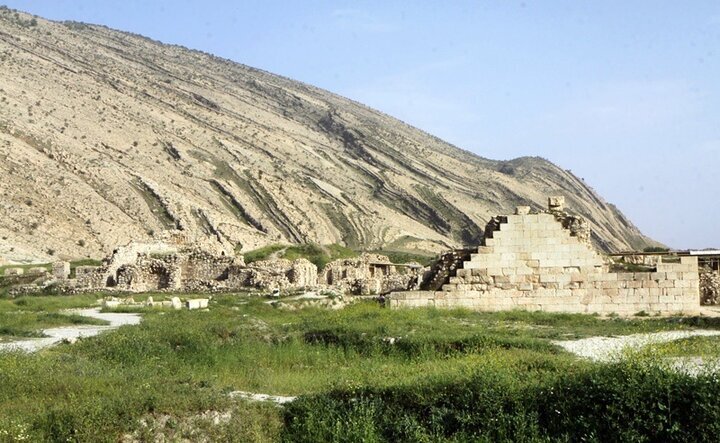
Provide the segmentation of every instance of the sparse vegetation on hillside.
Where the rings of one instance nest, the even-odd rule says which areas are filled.
[[[662,253],[667,252],[670,250],[667,248],[656,246],[651,246],[643,249],[643,252],[648,253]]]
[[[166,229],[183,229],[191,235],[221,236],[235,244],[291,243],[343,244],[352,248],[410,252],[391,245],[406,236],[421,240],[423,250],[436,252],[447,247],[478,243],[487,216],[510,212],[521,202],[542,208],[547,194],[573,195],[571,210],[589,217],[601,248],[622,250],[653,244],[578,179],[541,158],[528,158],[499,162],[481,158],[390,117],[326,91],[219,58],[104,27],[74,22],[55,23],[5,8],[0,15],[0,38],[1,79],[0,84],[0,154],[25,159],[21,169],[12,162],[0,163],[13,213],[0,219],[0,227],[15,234],[12,241],[28,255],[45,259],[51,250],[56,256],[100,256],[132,240],[146,240]],[[50,226],[62,226],[74,235],[51,237],[39,234]],[[501,165],[513,166],[510,175]],[[27,198],[32,207],[18,204]]]
[[[321,271],[328,262],[339,259],[352,258],[356,257],[363,252],[352,249],[338,244],[324,245],[311,244],[297,245],[293,245],[274,244],[244,253],[243,253],[246,264],[261,260],[265,260],[271,257],[283,258],[291,260],[299,258],[306,258],[317,266]],[[400,264],[412,262],[416,262],[427,266],[435,257],[434,255],[413,253],[409,252],[392,250],[375,250],[373,251],[366,251],[371,253],[385,255],[389,258],[391,262]]]
[[[437,259],[437,255],[421,254],[402,251],[388,250],[376,250],[370,252],[387,256],[391,262],[401,264],[415,262],[427,267]]]
[[[300,258],[307,259],[316,265],[319,271],[329,262],[337,259],[354,257],[358,254],[353,250],[337,244],[327,245],[322,246],[315,244],[291,245],[275,244],[244,253],[244,258],[246,263],[250,263],[275,257],[293,260]]]

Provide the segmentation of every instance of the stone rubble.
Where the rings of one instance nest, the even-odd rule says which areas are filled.
[[[422,266],[415,264],[409,264],[401,265],[392,263],[385,255],[364,253],[355,258],[336,260],[327,264],[319,277],[319,284],[337,289],[345,293],[360,295],[383,294],[400,290],[411,290],[418,289],[422,280],[423,272]]]
[[[207,309],[209,304],[210,298],[201,298],[187,299],[183,301],[178,297],[173,297],[169,300],[154,301],[153,297],[148,297],[145,302],[137,302],[131,297],[106,297],[101,302],[102,308],[115,309],[120,307],[131,308],[159,307],[172,308],[178,310],[185,308],[189,310]]]
[[[700,280],[701,302],[705,305],[715,305],[720,304],[720,271],[713,270],[708,267],[702,267],[700,270]]]
[[[100,291],[123,293],[131,293],[155,291],[168,292],[211,292],[228,291],[252,288],[275,293],[297,289],[330,288],[345,293],[363,295],[388,293],[394,290],[409,290],[418,288],[423,272],[422,266],[415,264],[394,264],[385,256],[374,254],[364,254],[357,258],[336,260],[327,264],[320,275],[316,266],[305,258],[293,260],[281,259],[271,259],[245,263],[243,257],[227,253],[224,249],[208,250],[205,244],[187,240],[177,233],[165,235],[166,241],[155,243],[132,243],[118,248],[98,266],[77,266],[74,270],[74,277],[70,278],[70,262],[62,261],[52,263],[52,275],[38,278],[34,283],[15,286],[10,292],[15,295],[36,293],[51,285],[61,293]],[[8,268],[5,275],[21,275],[23,268]]]

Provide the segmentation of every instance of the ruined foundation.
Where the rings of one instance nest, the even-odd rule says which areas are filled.
[[[257,261],[246,265],[242,256],[229,256],[223,251],[209,251],[194,243],[186,243],[176,237],[173,242],[143,243],[132,243],[118,248],[99,266],[78,266],[75,270],[75,278],[69,278],[70,268],[68,262],[59,262],[53,265],[54,280],[47,281],[57,283],[61,292],[103,291],[132,292],[164,291],[171,292],[211,292],[253,289],[272,291],[328,287],[343,293],[360,294],[381,294],[396,290],[416,289],[423,267],[415,264],[400,265],[391,263],[386,256],[365,253],[358,258],[337,260],[327,264],[320,276],[316,266],[305,258],[293,260],[277,259]],[[43,287],[33,284],[13,289],[17,294],[38,292]]]
[[[345,293],[360,295],[366,295],[385,294],[393,291],[414,289],[418,288],[422,278],[422,266],[414,264],[394,264],[384,255],[364,253],[359,257],[350,259],[341,259],[328,263],[319,277],[319,284],[331,287]]]

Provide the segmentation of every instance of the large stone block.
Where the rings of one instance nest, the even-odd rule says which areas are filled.
[[[682,280],[689,281],[695,280],[699,280],[699,275],[697,271],[693,272],[683,272],[682,275]]]
[[[680,263],[684,265],[692,265],[697,266],[698,264],[698,257],[694,256],[683,256],[681,257],[680,258]]]

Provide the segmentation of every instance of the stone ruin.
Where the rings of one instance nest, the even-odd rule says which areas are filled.
[[[254,262],[246,266],[234,266],[228,269],[228,286],[237,287],[257,288],[265,290],[280,289],[289,289],[303,287],[315,287],[317,283],[317,267],[307,259],[302,258],[291,261],[286,259],[263,260]]]
[[[716,250],[703,250],[701,251],[674,251],[652,252],[628,252],[613,254],[610,255],[614,262],[614,266],[619,267],[631,267],[631,269],[646,269],[654,270],[659,262],[680,261],[682,256],[692,256],[697,257],[699,274],[699,288],[701,305],[716,305],[720,304],[720,251]]]
[[[716,305],[720,304],[720,270],[715,270],[708,266],[703,266],[700,270],[700,281],[701,303],[707,305]]]
[[[164,307],[178,310],[184,308],[189,310],[208,309],[210,298],[201,298],[187,299],[183,301],[178,297],[173,297],[169,300],[154,301],[153,297],[148,297],[146,301],[142,302],[137,302],[131,297],[123,298],[107,297],[102,300],[102,306],[106,308],[115,309],[120,307],[127,308]]]
[[[246,264],[241,256],[227,254],[225,250],[208,250],[204,244],[187,240],[176,234],[164,241],[155,243],[142,243],[134,242],[118,248],[98,266],[76,266],[74,278],[70,278],[70,264],[66,262],[53,262],[51,275],[42,277],[42,284],[54,283],[61,292],[115,291],[120,292],[142,292],[155,291],[178,292],[214,292],[253,288],[270,291],[312,288],[328,288],[344,293],[363,295],[386,293],[395,290],[416,289],[423,270],[418,264],[395,265],[385,256],[373,254],[363,254],[358,258],[337,260],[327,264],[319,276],[317,266],[303,258],[293,260],[281,259],[263,260]],[[15,294],[38,292],[43,287],[33,284],[15,288]]]
[[[697,257],[680,257],[680,263],[664,263],[661,258],[652,272],[611,272],[605,259],[595,251],[590,242],[590,233],[585,220],[565,213],[562,199],[550,198],[548,211],[532,213],[528,207],[519,207],[516,214],[494,217],[488,224],[483,244],[463,262],[443,286],[438,290],[395,292],[388,297],[386,303],[392,308],[421,306],[458,307],[490,311],[518,309],[546,311],[629,315],[643,311],[649,313],[698,313],[700,305],[698,262]]]
[[[60,261],[52,263],[52,273],[55,278],[63,280],[68,278],[70,274],[70,263],[66,261]]]
[[[9,267],[11,268],[6,268],[4,271],[4,276],[8,277],[11,276],[19,276],[24,274],[24,268],[18,267]]]
[[[219,255],[206,251],[196,245],[190,245],[179,247],[170,247],[166,244],[149,245],[132,243],[115,251],[102,266],[96,267],[85,266],[76,268],[76,278],[75,287],[79,289],[112,289],[131,292],[164,291],[172,292],[183,291],[209,292],[242,288],[279,289],[299,288],[316,285],[317,271],[313,264],[304,259],[292,261],[286,260],[276,260],[245,265],[242,256]]]
[[[363,253],[360,257],[348,259],[341,259],[328,263],[324,268],[319,278],[319,283],[346,293],[361,295],[384,294],[399,290],[410,290],[417,289],[422,278],[423,270],[422,266],[418,264],[394,264],[386,256],[377,254]]]
[[[364,253],[355,258],[335,260],[320,270],[306,259],[274,259],[245,263],[242,257],[224,249],[207,248],[205,243],[189,240],[176,233],[168,234],[161,243],[132,243],[118,248],[99,266],[77,266],[74,278],[70,278],[69,262],[58,262],[41,278],[56,282],[66,291],[99,291],[141,292],[152,291],[183,292],[213,292],[254,288],[266,291],[324,288],[355,295],[388,295],[385,303],[391,307],[417,306],[460,307],[490,311],[515,309],[628,315],[643,311],[650,313],[698,313],[701,298],[705,303],[720,303],[720,271],[715,269],[699,269],[697,257],[687,256],[675,257],[676,264],[659,255],[624,255],[625,264],[640,265],[649,272],[613,272],[608,259],[594,250],[588,223],[584,219],[566,212],[563,197],[550,197],[547,210],[534,212],[528,207],[518,207],[515,214],[492,217],[487,225],[481,247],[451,251],[441,255],[433,267],[425,268],[417,264],[394,264],[384,255]]]

